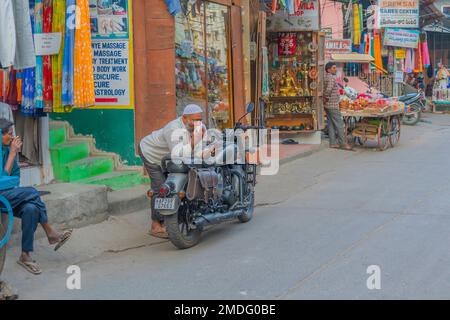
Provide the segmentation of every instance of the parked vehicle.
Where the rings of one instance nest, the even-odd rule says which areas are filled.
[[[198,243],[202,232],[205,226],[212,225],[235,219],[244,223],[252,220],[254,208],[254,187],[256,183],[256,173],[257,165],[249,162],[247,157],[251,150],[246,145],[244,163],[240,164],[236,161],[239,154],[238,145],[238,139],[234,136],[229,143],[223,142],[223,149],[213,155],[214,161],[204,161],[200,164],[193,164],[188,161],[177,159],[173,159],[169,156],[163,158],[161,165],[167,176],[166,180],[159,190],[149,190],[148,195],[155,198],[155,207],[164,217],[164,222],[171,242],[178,248],[183,249],[192,247]],[[244,132],[249,129],[259,129],[253,126],[245,126],[240,123],[243,117],[236,123],[235,130],[240,129]],[[233,155],[235,160],[230,164],[225,162],[221,163],[218,159],[224,159],[228,155]],[[247,114],[252,112],[255,104],[249,103],[247,107]]]

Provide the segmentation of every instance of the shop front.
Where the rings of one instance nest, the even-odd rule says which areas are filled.
[[[318,1],[303,1],[292,3],[296,5],[290,10],[280,6],[266,10],[267,15],[264,41],[265,45],[262,69],[262,96],[265,101],[264,124],[268,128],[280,130],[281,136],[299,137],[303,134],[312,134],[323,128],[323,118],[321,93],[324,70],[324,45],[325,37],[320,31],[320,9]]]
[[[248,96],[244,71],[243,17],[248,11],[243,10],[249,3],[245,1],[217,0],[213,1],[194,1],[180,0],[179,12],[171,16],[164,0],[133,1],[135,32],[134,40],[135,46],[135,71],[136,93],[135,108],[136,142],[154,130],[158,129],[181,114],[185,106],[193,102],[204,109],[204,121],[208,127],[222,129],[232,127],[235,119],[244,114],[245,104]]]

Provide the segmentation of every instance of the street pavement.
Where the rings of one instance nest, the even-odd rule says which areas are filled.
[[[450,146],[450,115],[426,115],[426,120],[413,127],[402,126],[402,139],[397,147],[381,152],[368,148],[358,148],[357,152],[326,149],[282,166],[278,175],[260,177],[257,189],[257,206],[253,220],[245,224],[233,222],[207,229],[199,246],[186,250],[178,250],[168,241],[153,238],[146,234],[149,221],[148,212],[137,212],[122,216],[115,216],[102,223],[75,230],[72,240],[56,253],[42,240],[37,240],[35,257],[45,271],[39,277],[29,274],[15,263],[20,250],[17,246],[9,250],[7,263],[2,277],[16,288],[23,299],[450,299]],[[81,271],[81,290],[69,290],[66,286],[68,265],[78,265]]]

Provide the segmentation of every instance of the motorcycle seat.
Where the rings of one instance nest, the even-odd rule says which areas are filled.
[[[188,173],[189,171],[189,167],[185,164],[177,164],[171,161],[170,160],[167,164],[167,171],[170,173]]]
[[[418,93],[412,93],[410,94],[409,94],[402,96],[399,97],[399,101],[405,101],[413,99],[421,95]]]

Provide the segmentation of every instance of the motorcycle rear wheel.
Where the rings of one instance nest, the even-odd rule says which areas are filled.
[[[410,125],[415,125],[420,121],[421,115],[421,110],[422,108],[420,104],[418,103],[414,103],[410,105],[411,112],[403,117],[403,124]]]
[[[164,221],[165,226],[168,233],[169,239],[177,248],[182,249],[186,249],[195,246],[200,241],[200,237],[202,232],[202,228],[191,229],[187,223],[184,218],[184,212],[180,209],[177,214],[174,214],[169,216],[165,216]]]

